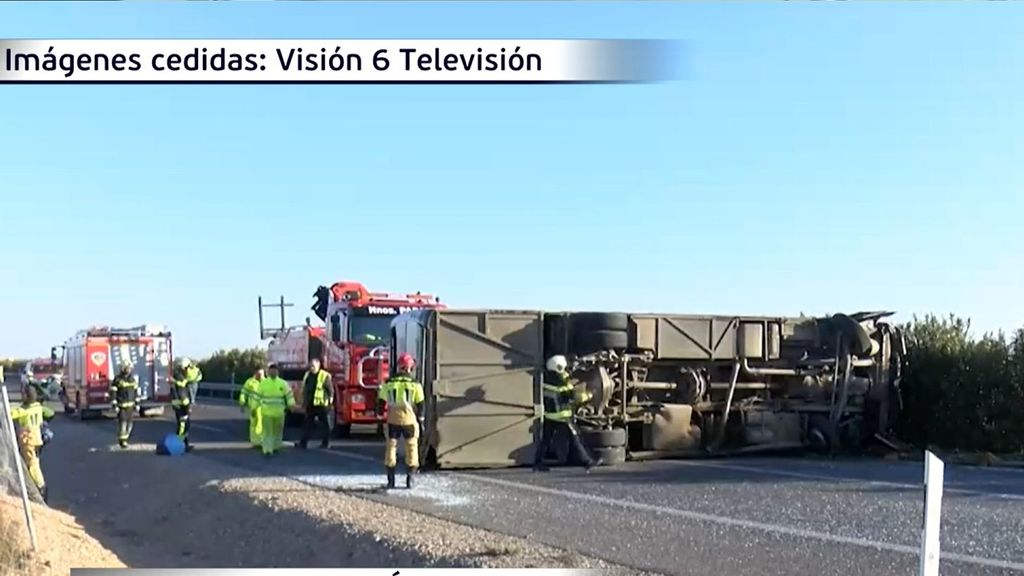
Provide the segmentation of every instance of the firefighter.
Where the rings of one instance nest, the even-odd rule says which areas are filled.
[[[189,358],[185,357],[181,361],[183,376],[189,393],[190,405],[196,404],[198,386],[203,376],[199,367],[192,362]]]
[[[405,450],[405,461],[407,469],[406,488],[413,488],[413,478],[418,471],[419,465],[418,443],[419,433],[422,429],[424,393],[422,385],[412,377],[415,361],[409,353],[402,353],[398,359],[398,374],[390,378],[379,388],[376,409],[377,416],[381,416],[387,407],[385,466],[387,473],[387,488],[395,488],[395,473],[397,465],[397,456],[398,440],[404,440]]]
[[[117,413],[118,427],[118,442],[121,448],[127,448],[129,439],[133,428],[133,421],[136,410],[139,387],[137,379],[133,372],[134,365],[130,362],[125,362],[121,366],[118,374],[110,384],[110,394],[112,402]]]
[[[325,449],[329,448],[330,426],[328,416],[334,405],[334,392],[330,373],[322,369],[320,359],[313,358],[308,369],[303,378],[302,400],[305,416],[301,439],[295,445],[301,449],[306,449],[314,424],[314,420],[318,421],[318,426],[321,439],[320,448]]]
[[[573,404],[575,397],[574,388],[569,379],[567,359],[561,355],[554,355],[547,360],[543,388],[544,415],[541,435],[535,451],[534,471],[548,471],[548,467],[543,464],[544,457],[552,445],[554,439],[559,433],[568,434],[571,460],[573,451],[588,472],[599,463],[592,459],[583,444],[574,421],[574,409]]]
[[[176,422],[176,435],[181,438],[185,446],[186,452],[194,450],[189,441],[190,419],[193,406],[187,380],[183,379],[173,379],[172,398],[171,404],[174,411]]]
[[[48,502],[48,493],[41,467],[39,456],[39,451],[43,444],[42,427],[45,420],[53,419],[54,414],[53,410],[39,403],[38,398],[38,393],[32,386],[24,391],[22,405],[12,409],[11,417],[20,430],[18,437],[20,452],[28,470],[29,476],[42,495],[44,502]]]
[[[283,444],[283,439],[285,412],[294,408],[295,402],[291,389],[285,380],[281,379],[278,374],[278,368],[276,364],[270,364],[268,368],[269,376],[260,381],[259,390],[259,407],[262,431],[261,438],[262,453],[265,457],[269,457],[280,450]]]
[[[253,376],[244,383],[239,395],[239,403],[243,412],[247,415],[249,422],[249,437],[250,443],[253,448],[260,448],[262,443],[261,436],[262,435],[259,404],[259,393],[260,383],[265,377],[263,368],[256,370]]]

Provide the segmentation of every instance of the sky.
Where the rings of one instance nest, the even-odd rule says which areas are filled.
[[[339,280],[359,280],[372,290],[434,293],[451,307],[789,315],[887,308],[901,320],[928,313],[970,317],[976,332],[1024,327],[1024,161],[1024,6],[1020,3],[554,3],[55,3],[0,3],[0,38],[667,38],[684,42],[687,67],[675,81],[647,85],[393,86],[302,85],[4,86],[0,92],[0,254],[7,280],[0,285],[0,357],[40,355],[87,325],[165,324],[174,331],[175,351],[199,357],[220,348],[259,345],[257,297],[293,301],[288,323],[303,323],[317,286]]]

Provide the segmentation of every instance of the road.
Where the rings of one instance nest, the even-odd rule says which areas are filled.
[[[249,475],[287,476],[312,485],[343,490],[373,500],[486,529],[531,539],[626,566],[668,574],[810,574],[841,573],[850,575],[911,574],[916,570],[923,496],[920,487],[922,467],[917,463],[870,460],[848,461],[790,458],[756,458],[647,462],[597,470],[587,476],[577,469],[557,469],[542,475],[523,469],[425,474],[417,490],[386,493],[374,489],[383,483],[380,442],[372,437],[334,441],[331,451],[287,449],[279,458],[267,460],[245,446],[246,424],[236,406],[210,400],[196,407],[192,432],[197,449],[190,457],[212,460]],[[947,467],[942,530],[943,574],[1024,574],[1024,473],[1014,470]],[[132,444],[151,446],[173,428],[169,412],[164,418],[138,421]],[[86,427],[110,435],[110,451],[116,455],[113,420],[82,422],[62,416],[53,424],[59,438]],[[71,507],[79,516],[95,512],[86,505],[57,496],[54,505]],[[60,494],[72,480],[50,473],[51,492]]]

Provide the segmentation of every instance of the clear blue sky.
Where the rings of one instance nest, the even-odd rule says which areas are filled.
[[[374,290],[429,290],[453,306],[791,314],[878,308],[970,316],[979,330],[1024,326],[1024,89],[1024,5],[1017,3],[491,3],[449,2],[380,5],[303,3],[0,4],[0,37],[335,38],[609,37],[682,39],[690,52],[688,74],[678,82],[638,86],[4,86],[0,94],[0,244],[7,277],[0,300],[0,356],[38,355],[88,324],[167,323],[176,332],[176,349],[192,355],[258,343],[256,297],[284,295],[296,305],[289,320],[301,323],[317,285],[339,279],[361,280]]]

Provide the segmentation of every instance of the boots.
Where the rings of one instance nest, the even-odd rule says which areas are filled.
[[[387,468],[387,489],[395,489],[395,468]]]
[[[406,488],[411,490],[414,486],[414,477],[418,472],[417,468],[413,468],[408,471],[406,477]]]

